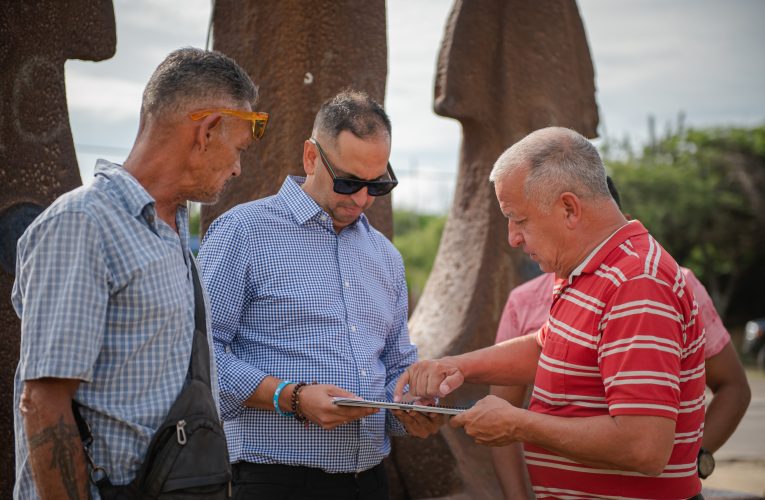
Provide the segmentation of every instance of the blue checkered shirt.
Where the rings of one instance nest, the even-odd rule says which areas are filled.
[[[389,434],[404,434],[402,426],[394,416],[385,411],[328,431],[313,424],[307,428],[294,419],[265,410],[242,406],[267,375],[289,380],[333,384],[368,399],[391,399],[397,377],[416,359],[416,348],[410,343],[407,326],[408,297],[402,260],[394,246],[368,223],[364,215],[337,234],[330,218],[299,186],[303,179],[288,177],[276,195],[235,207],[216,220],[208,229],[199,254],[203,278],[210,294],[213,338],[219,373],[221,408],[232,462],[275,463],[319,468],[331,473],[364,471],[378,464],[390,451]]]
[[[82,380],[75,398],[84,406],[80,411],[95,435],[91,450],[95,462],[105,468],[114,484],[124,484],[133,479],[153,435],[181,389],[188,371],[194,328],[194,295],[188,247],[188,225],[186,209],[180,206],[176,218],[179,235],[157,217],[153,198],[129,173],[119,166],[99,159],[92,185],[64,194],[30,225],[19,241],[15,283],[11,300],[22,321],[20,361],[16,372],[14,398],[16,444],[16,481],[14,497],[19,499],[38,498],[32,480],[23,425],[17,408],[23,381],[48,377]]]

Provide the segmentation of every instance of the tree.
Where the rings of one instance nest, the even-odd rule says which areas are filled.
[[[721,316],[725,315],[735,292],[743,286],[749,288],[752,283],[741,283],[751,270],[765,268],[765,199],[765,126],[746,129],[740,128],[686,129],[681,124],[676,131],[668,131],[663,138],[652,140],[639,155],[632,154],[628,144],[617,144],[607,141],[603,150],[606,163],[622,196],[623,209],[643,223],[659,241],[681,264],[691,268],[706,285]]]

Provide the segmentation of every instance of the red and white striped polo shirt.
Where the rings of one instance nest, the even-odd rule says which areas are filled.
[[[657,478],[633,472],[602,469],[581,464],[534,445],[526,444],[525,456],[537,498],[689,498],[701,491],[696,462],[703,432],[704,412],[704,333],[698,317],[698,308],[678,264],[650,235],[640,222],[633,221],[618,230],[591,253],[572,273],[570,279],[557,281],[549,320],[539,332],[538,339],[542,347],[530,407],[530,411],[571,418],[605,415],[641,415],[666,417],[676,421],[674,446],[668,465]],[[613,443],[615,451],[621,443]]]

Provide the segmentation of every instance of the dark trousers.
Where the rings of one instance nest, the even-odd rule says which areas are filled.
[[[387,477],[382,463],[366,471],[358,473],[329,473],[314,468],[273,464],[257,464],[245,462],[239,462],[232,465],[233,477],[233,499],[238,500],[260,499],[275,500],[388,500],[388,490]]]

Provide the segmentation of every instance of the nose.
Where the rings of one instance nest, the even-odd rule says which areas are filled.
[[[523,238],[521,232],[515,228],[513,222],[509,220],[508,225],[508,242],[511,247],[519,247],[523,242]]]
[[[368,188],[364,187],[357,192],[350,195],[351,198],[356,205],[361,207],[365,206],[369,199]]]

